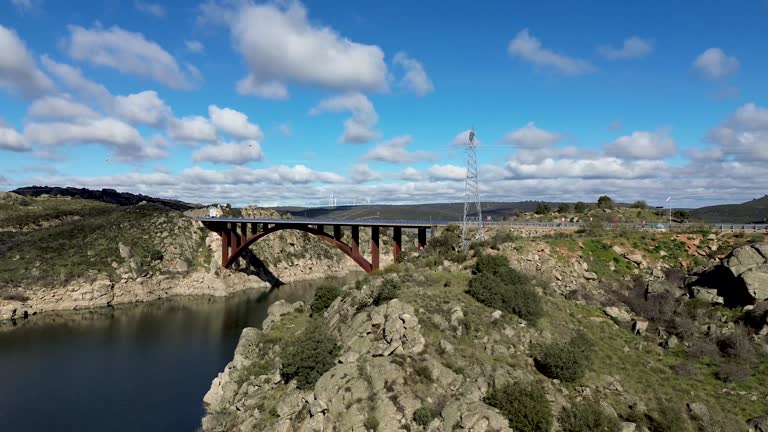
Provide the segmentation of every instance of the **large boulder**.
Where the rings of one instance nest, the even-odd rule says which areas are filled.
[[[768,299],[768,264],[765,264],[759,267],[750,269],[742,273],[740,276],[750,296],[752,296],[755,300],[760,301]]]
[[[759,266],[765,262],[767,258],[758,251],[768,249],[768,245],[764,244],[758,245],[750,245],[741,247],[734,249],[730,255],[724,260],[723,264],[731,271],[734,276],[738,276],[750,269]]]
[[[764,416],[756,417],[747,421],[749,427],[751,432],[768,432],[768,415]]]

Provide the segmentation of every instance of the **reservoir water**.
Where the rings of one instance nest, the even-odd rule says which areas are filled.
[[[192,431],[199,428],[203,412],[202,400],[213,379],[232,358],[241,330],[245,327],[260,327],[269,305],[282,298],[290,302],[311,300],[316,283],[299,283],[282,286],[267,293],[241,292],[226,298],[202,297],[176,298],[140,304],[118,306],[87,311],[43,314],[18,322],[16,328],[0,327],[0,431]]]

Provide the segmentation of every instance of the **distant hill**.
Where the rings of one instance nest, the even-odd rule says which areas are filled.
[[[426,203],[424,204],[402,205],[372,205],[344,206],[313,208],[295,207],[274,207],[278,212],[290,214],[295,217],[341,219],[421,220],[450,221],[460,221],[463,216],[464,203]],[[531,201],[522,202],[482,202],[483,217],[490,217],[494,220],[500,220],[504,217],[512,217],[519,213],[534,211],[539,202]],[[556,209],[558,203],[549,203]]]
[[[43,195],[76,197],[84,199],[89,199],[122,206],[128,206],[137,204],[143,202],[160,204],[169,208],[179,211],[184,211],[200,207],[200,205],[191,204],[176,200],[170,200],[151,197],[139,194],[135,194],[124,192],[118,192],[112,189],[93,190],[84,188],[65,187],[29,186],[10,191],[19,195],[37,197]]]
[[[768,216],[768,195],[763,197],[739,204],[733,204],[719,205],[704,207],[690,211],[691,218],[705,222],[712,223],[765,223]]]

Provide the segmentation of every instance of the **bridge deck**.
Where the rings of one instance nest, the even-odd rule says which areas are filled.
[[[288,225],[329,225],[352,226],[371,227],[369,226],[412,228],[429,228],[437,226],[446,226],[457,222],[441,221],[415,221],[393,220],[344,220],[322,219],[281,219],[259,218],[196,218],[197,221],[204,222],[235,223],[262,223]]]

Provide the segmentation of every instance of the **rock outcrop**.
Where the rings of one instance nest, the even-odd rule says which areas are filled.
[[[703,272],[689,283],[692,296],[716,303],[725,302],[731,304],[740,304],[751,303],[768,300],[768,243],[757,243],[736,248],[717,265],[710,268]]]

